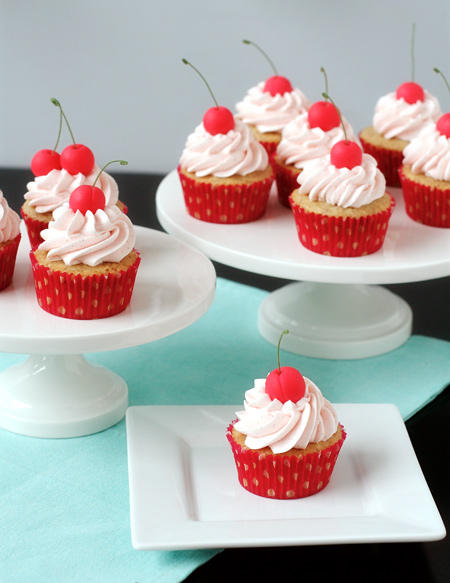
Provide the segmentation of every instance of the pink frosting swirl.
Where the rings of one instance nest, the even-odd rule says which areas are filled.
[[[52,170],[49,174],[35,178],[35,180],[27,184],[27,192],[24,197],[35,210],[40,213],[52,212],[64,203],[68,201],[73,190],[82,184],[92,185],[100,171],[99,166],[95,165],[89,175],[84,175],[80,173],[74,176],[65,170]],[[112,205],[116,204],[118,200],[118,186],[115,180],[106,172],[102,172],[96,184],[105,193],[106,203]]]
[[[405,147],[403,153],[404,157],[403,164],[410,166],[413,173],[422,173],[437,180],[450,181],[450,140],[439,132],[434,123],[430,123],[424,130]]]
[[[310,102],[300,90],[295,88],[290,92],[273,96],[268,92],[263,91],[265,83],[261,81],[259,84],[249,89],[244,99],[236,104],[237,118],[248,124],[253,125],[262,133],[273,132],[278,132],[282,130],[284,126],[298,115],[310,107]]]
[[[395,93],[390,93],[380,98],[377,102],[373,119],[373,128],[387,139],[398,138],[408,141],[414,137],[431,121],[436,122],[441,115],[440,107],[437,99],[425,90],[425,97],[424,101],[418,101],[413,104],[408,104],[403,98],[397,99]]]
[[[129,218],[114,205],[105,206],[104,210],[99,209],[94,213],[87,211],[85,215],[79,211],[74,212],[67,203],[55,210],[53,214],[54,220],[49,223],[49,227],[40,232],[44,240],[38,248],[48,252],[47,258],[52,261],[61,260],[67,265],[85,264],[93,267],[104,262],[119,262],[134,249],[135,235],[134,228]]]
[[[358,208],[371,203],[385,194],[386,182],[385,178],[377,166],[376,160],[368,154],[363,154],[362,164],[354,167],[352,169],[335,167],[330,161],[330,154],[324,157],[307,163],[297,179],[300,186],[299,193],[307,195],[313,201],[319,201],[345,208],[349,207]]]
[[[196,127],[194,132],[188,136],[180,161],[181,167],[189,172],[194,173],[199,177],[210,175],[218,177],[228,177],[236,175],[246,175],[256,171],[264,170],[268,164],[268,155],[264,147],[255,140],[248,126],[239,120],[235,120],[235,127],[226,134],[219,134],[213,135],[206,131],[202,123]]]
[[[282,132],[281,140],[277,147],[277,155],[281,161],[287,164],[293,165],[297,168],[301,169],[307,161],[322,157],[329,153],[333,145],[339,141],[345,139],[345,135],[341,125],[328,131],[323,131],[320,127],[311,128],[308,119],[308,112],[304,112],[288,123]],[[357,140],[352,128],[348,122],[344,119],[344,124],[348,139],[353,141]]]
[[[20,231],[20,217],[14,210],[9,207],[8,203],[4,197],[2,192],[0,189],[0,243],[4,243],[17,237]]]
[[[265,391],[265,379],[256,379],[254,388],[246,391],[244,404],[245,410],[237,412],[238,421],[235,425],[236,430],[246,435],[245,444],[251,449],[260,449],[266,447],[270,447],[274,454],[283,453],[293,448],[304,449],[310,443],[316,443],[327,440],[336,432],[338,425],[338,419],[334,408],[329,401],[324,398],[321,392],[313,382],[304,377],[306,385],[305,395],[297,402],[288,401],[283,403],[276,399],[272,400]]]

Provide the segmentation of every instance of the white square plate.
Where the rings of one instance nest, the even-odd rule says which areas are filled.
[[[438,540],[446,536],[445,528],[420,468],[398,408],[389,404],[337,404],[336,411],[348,434],[329,484],[323,491],[305,499],[283,501],[266,499],[248,492],[239,485],[231,449],[226,438],[226,428],[240,406],[131,406],[127,412],[127,431],[132,545],[138,550],[177,550],[181,549],[332,544],[343,543],[410,542]]]

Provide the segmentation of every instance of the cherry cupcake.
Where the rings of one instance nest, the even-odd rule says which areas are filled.
[[[14,210],[10,208],[1,190],[0,192],[0,291],[4,289],[10,285],[13,279],[17,253],[21,238],[20,229],[20,217]]]
[[[220,106],[216,102],[216,106],[209,109],[205,114],[202,121],[188,137],[179,162],[178,171],[187,211],[194,218],[211,223],[230,224],[245,223],[257,220],[265,214],[274,175],[267,152],[253,137],[248,126],[239,120],[235,120],[230,110]],[[193,65],[183,60],[184,64]],[[193,67],[203,79],[202,75]]]
[[[266,379],[256,379],[252,389],[245,391],[244,410],[236,413],[238,419],[228,426],[227,435],[233,454],[239,482],[247,491],[263,497],[283,500],[303,498],[319,493],[329,484],[339,453],[346,438],[346,432],[339,422],[334,408],[314,383],[293,367],[281,367],[279,362],[278,368],[272,371]]]
[[[254,136],[266,149],[270,157],[274,154],[281,139],[281,133],[284,127],[298,115],[308,110],[310,106],[310,102],[300,89],[293,87],[288,78],[279,75],[273,63],[260,47],[251,41],[244,40],[244,44],[252,44],[264,55],[272,67],[274,75],[250,88],[244,98],[236,104],[236,118],[248,124]]]
[[[66,318],[88,320],[113,316],[125,310],[130,303],[140,259],[139,253],[134,249],[135,237],[134,228],[129,218],[114,205],[106,205],[104,192],[95,186],[83,185],[73,191],[68,201],[53,212],[54,219],[42,233],[43,242],[30,255],[37,298],[40,307],[52,315]]]

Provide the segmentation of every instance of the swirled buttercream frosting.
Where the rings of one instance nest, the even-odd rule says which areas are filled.
[[[180,159],[180,165],[183,169],[200,177],[211,175],[222,178],[238,175],[244,176],[256,171],[265,170],[268,164],[268,155],[264,147],[255,140],[248,126],[239,120],[235,120],[235,127],[226,134],[219,134],[213,135],[206,131],[202,123],[195,128],[194,132],[189,135]]]
[[[72,175],[64,169],[60,170],[53,170],[46,175],[37,177],[31,182],[27,183],[27,191],[24,196],[25,200],[39,213],[52,212],[64,203],[68,201],[73,190],[79,186],[84,185],[92,185],[100,172],[100,168],[95,164],[89,175],[84,175],[80,173],[76,175]],[[104,192],[107,204],[112,205],[116,204],[118,200],[118,186],[115,180],[107,172],[102,172],[97,181],[96,185]]]
[[[95,212],[89,211],[84,214],[78,210],[74,212],[66,202],[65,204],[54,211],[53,216],[54,220],[49,223],[49,227],[40,233],[44,241],[40,244],[39,249],[47,252],[47,259],[51,261],[61,260],[67,265],[85,264],[91,266],[95,266],[105,262],[119,262],[132,251],[135,241],[135,235],[134,228],[129,218],[114,205],[105,206],[104,210],[100,209]]]
[[[407,103],[403,98],[397,99],[395,93],[390,93],[382,97],[377,101],[373,118],[373,126],[376,131],[387,139],[398,138],[409,141],[414,137],[431,121],[436,122],[441,115],[439,103],[435,97],[425,90],[425,99],[412,104]]]
[[[413,173],[417,174],[422,173],[436,180],[450,181],[450,141],[446,136],[441,134],[436,128],[435,124],[430,123],[423,131],[406,146],[403,152],[404,157],[403,164],[410,166]]]
[[[306,164],[297,179],[300,186],[299,193],[309,196],[310,200],[324,202],[345,208],[359,208],[372,202],[385,194],[386,182],[384,175],[379,170],[375,159],[370,154],[363,154],[362,163],[350,169],[346,168],[338,168],[330,162],[330,154]]]
[[[238,420],[235,425],[235,429],[246,436],[245,445],[251,449],[260,449],[269,446],[274,454],[283,453],[293,448],[304,449],[310,443],[317,443],[329,439],[336,431],[338,427],[337,415],[334,408],[328,400],[324,398],[318,387],[311,381],[304,376],[306,386],[304,396],[296,402],[288,401],[283,403],[277,399],[272,400],[265,391],[265,379],[256,379],[253,388],[245,392],[244,410],[236,413]]]
[[[290,92],[273,96],[268,92],[263,91],[265,83],[262,82],[249,89],[244,99],[236,104],[236,117],[246,123],[254,126],[262,133],[282,131],[283,127],[301,113],[307,110],[311,105],[309,101],[299,89],[295,88]]]
[[[4,197],[2,191],[0,191],[0,243],[4,243],[13,239],[20,233],[20,217],[14,210],[9,207],[8,203]]]
[[[319,127],[311,128],[308,119],[308,112],[304,112],[288,123],[283,130],[281,140],[277,147],[277,155],[281,162],[289,165],[293,165],[297,168],[301,169],[307,161],[322,157],[329,153],[333,145],[339,141],[345,139],[345,135],[341,125],[328,131],[324,131]],[[357,139],[350,124],[344,119],[344,124],[348,139],[354,141]]]

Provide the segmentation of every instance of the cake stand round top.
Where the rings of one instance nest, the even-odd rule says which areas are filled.
[[[137,226],[135,247],[140,252],[141,260],[131,302],[125,311],[110,318],[86,321],[63,318],[51,315],[40,308],[37,302],[29,257],[29,244],[27,234],[23,232],[15,269],[13,283],[0,293],[0,351],[24,354],[70,354],[106,351],[134,346],[154,341],[179,331],[192,324],[208,310],[214,300],[216,277],[214,267],[209,259],[202,253],[165,233]]]
[[[273,188],[265,216],[258,221],[239,225],[219,225],[198,220],[188,215],[184,203],[180,182],[176,171],[172,171],[163,180],[158,188],[156,200],[158,219],[165,230],[176,237],[200,250],[214,260],[233,267],[259,274],[299,281],[310,281],[322,283],[375,284],[405,283],[443,277],[450,274],[450,229],[433,228],[416,223],[406,215],[401,189],[388,189],[396,200],[396,207],[390,221],[384,245],[378,252],[368,256],[352,258],[338,258],[320,255],[306,249],[300,244],[291,211],[280,205]]]

